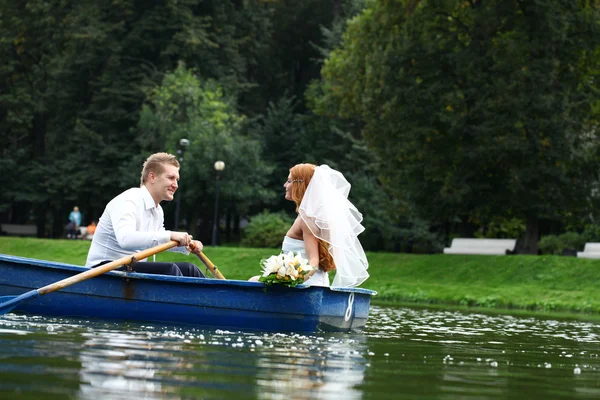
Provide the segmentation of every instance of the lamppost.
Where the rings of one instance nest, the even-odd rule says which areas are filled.
[[[219,203],[219,186],[220,176],[225,167],[225,163],[219,160],[214,163],[214,168],[216,172],[216,179],[215,202],[215,206],[213,227],[212,236],[212,246],[217,246],[218,223],[219,217],[218,209]]]
[[[180,170],[183,163],[184,158],[184,154],[186,150],[190,143],[188,139],[182,138],[179,142],[179,148],[176,150],[180,165]],[[181,194],[178,189],[177,194],[176,204],[175,217],[174,230],[178,230],[180,209]]]

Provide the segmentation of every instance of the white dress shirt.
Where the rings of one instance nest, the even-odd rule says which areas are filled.
[[[120,194],[108,203],[97,225],[87,257],[86,266],[91,267],[105,261],[112,261],[139,251],[165,243],[170,240],[170,231],[166,231],[164,227],[164,213],[161,206],[155,204],[154,200],[146,187],[132,188]],[[178,247],[176,251],[190,254],[184,247]]]

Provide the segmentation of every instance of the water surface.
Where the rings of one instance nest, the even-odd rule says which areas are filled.
[[[116,323],[9,314],[0,318],[0,394],[1,398],[149,399],[228,398],[287,399],[291,398],[354,399],[392,398],[397,399],[495,399],[516,398],[539,399],[600,399],[600,325],[593,322],[493,315],[448,311],[372,306],[368,323],[364,332],[310,334],[243,332],[154,325]]]

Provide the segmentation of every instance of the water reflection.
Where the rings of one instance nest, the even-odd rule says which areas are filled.
[[[361,398],[362,392],[355,387],[363,382],[367,363],[362,355],[367,349],[363,335],[355,334],[350,337],[343,336],[335,337],[292,335],[275,335],[265,337],[270,343],[266,346],[262,346],[265,342],[260,341],[261,346],[258,350],[259,357],[257,361],[258,371],[257,378],[258,390],[256,394],[258,398],[278,399],[289,398],[292,394],[293,398],[337,398],[352,399]]]
[[[373,306],[365,332],[346,334],[321,333],[312,335],[241,332],[50,318],[9,314],[0,318],[0,395],[4,398],[38,398],[50,394],[59,398],[104,399],[147,398],[151,399],[218,398],[300,399],[305,398],[399,398],[482,399],[529,398],[577,399],[600,398],[600,326],[594,322],[479,314],[448,311],[382,307]]]
[[[253,393],[252,397],[264,399],[299,398],[361,398],[362,392],[355,387],[363,382],[367,365],[364,355],[368,350],[363,334],[311,335],[235,332],[221,330],[211,331],[166,327],[140,326],[130,330],[88,329],[76,333],[83,339],[78,354],[80,364],[78,397],[93,399],[129,398],[142,395],[146,398],[180,398],[185,395],[235,397],[237,393]]]
[[[118,332],[101,330],[96,332],[85,332],[81,334],[85,339],[79,357],[81,362],[80,379],[80,397],[100,399],[104,398],[113,399],[117,397],[130,398],[137,393],[144,393],[146,398],[156,398],[150,394],[163,394],[169,391],[163,389],[161,380],[157,378],[157,372],[161,369],[169,368],[164,361],[157,362],[156,360],[169,360],[169,363],[178,363],[179,359],[173,356],[173,352],[165,350],[163,345],[156,348],[145,338],[130,334]],[[174,344],[176,352],[180,345]]]

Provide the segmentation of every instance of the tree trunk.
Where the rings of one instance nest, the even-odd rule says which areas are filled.
[[[68,213],[64,207],[60,207],[52,211],[52,220],[50,221],[51,227],[51,233],[50,237],[55,238],[64,238],[66,235],[65,226],[68,222],[69,211]]]
[[[33,144],[33,160],[43,160],[46,153],[46,119],[43,113],[38,112],[33,117],[31,133],[31,141]],[[47,205],[43,203],[41,204],[33,204],[35,212],[35,220],[37,228],[37,233],[38,237],[47,237],[46,224],[47,212],[46,214]]]
[[[230,207],[228,207],[227,210],[226,214],[225,229],[225,234],[226,242],[230,242],[231,241],[232,221],[232,217]]]
[[[42,238],[43,238],[47,237],[46,232],[46,210],[45,208],[42,204],[41,206],[37,206],[35,209],[35,220],[37,228],[37,237]]]
[[[474,237],[475,229],[473,225],[471,223],[467,222],[469,217],[465,216],[464,216],[458,226],[459,237],[466,238],[470,238]]]
[[[235,208],[233,219],[233,232],[232,237],[233,235],[233,240],[237,243],[239,243],[240,239],[240,216],[236,209]]]
[[[521,249],[520,253],[527,254],[538,254],[539,244],[539,222],[537,216],[527,216],[526,231],[523,237],[523,242],[519,249]]]

